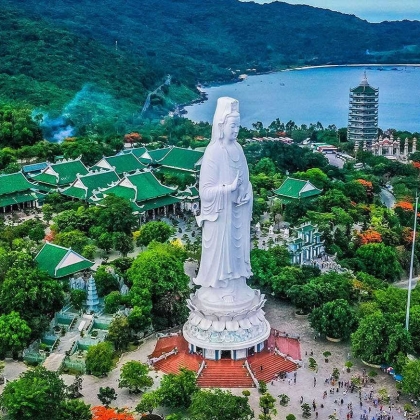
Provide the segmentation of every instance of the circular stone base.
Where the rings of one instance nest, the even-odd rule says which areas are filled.
[[[221,351],[230,350],[244,350],[262,343],[270,336],[270,323],[265,319],[259,326],[245,330],[240,329],[236,331],[227,331],[217,332],[209,330],[203,332],[188,322],[183,326],[183,336],[188,343],[200,348],[213,351],[217,350]]]

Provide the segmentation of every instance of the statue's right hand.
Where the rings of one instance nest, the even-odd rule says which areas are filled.
[[[231,191],[235,191],[238,187],[240,183],[239,182],[239,171],[238,171],[236,176],[234,180],[229,186]]]

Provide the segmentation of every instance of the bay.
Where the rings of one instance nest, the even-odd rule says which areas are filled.
[[[420,132],[420,66],[364,66],[353,66],[322,67],[290,70],[267,74],[249,76],[242,82],[223,85],[205,87],[204,91],[208,94],[208,100],[184,108],[187,112],[184,116],[196,122],[203,121],[211,123],[216,105],[217,98],[221,96],[230,96],[239,100],[241,113],[241,125],[251,128],[253,123],[261,121],[266,127],[277,118],[286,124],[290,119],[299,125],[321,122],[324,127],[333,124],[339,128],[347,126],[349,102],[349,90],[359,85],[365,71],[370,85],[379,89],[379,127],[385,130],[391,128],[413,132]]]

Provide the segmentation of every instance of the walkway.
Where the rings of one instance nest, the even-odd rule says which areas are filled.
[[[336,408],[338,420],[345,420],[347,413],[347,404],[352,403],[354,412],[353,419],[359,419],[364,410],[371,408],[370,420],[377,414],[378,409],[374,407],[373,402],[362,399],[362,407],[359,406],[359,399],[357,393],[348,393],[344,396],[342,392],[330,394],[331,385],[325,384],[325,379],[330,376],[334,367],[339,368],[341,381],[349,381],[351,376],[361,374],[364,367],[357,359],[351,359],[354,365],[349,374],[344,370],[344,364],[348,359],[350,348],[349,343],[331,343],[316,336],[310,327],[307,319],[303,320],[294,318],[294,307],[290,303],[269,298],[265,306],[266,316],[272,327],[280,331],[289,331],[300,336],[300,343],[304,367],[297,370],[297,380],[294,384],[294,373],[288,373],[285,378],[268,383],[268,391],[275,397],[281,394],[286,394],[291,398],[287,407],[280,407],[277,398],[276,406],[278,413],[275,420],[285,420],[288,414],[293,413],[297,418],[301,418],[301,397],[310,404],[315,399],[318,409],[320,420],[327,420]],[[136,350],[126,354],[118,361],[116,369],[112,370],[106,378],[99,378],[89,375],[83,375],[83,399],[87,404],[96,405],[100,404],[97,395],[100,387],[110,386],[116,389],[118,396],[113,406],[134,408],[141,399],[141,395],[131,394],[125,389],[118,389],[118,381],[122,365],[130,360],[137,360],[145,362],[156,346],[156,339],[151,339],[146,341]],[[379,390],[386,388],[395,406],[392,412],[395,420],[405,420],[402,411],[402,406],[410,401],[404,396],[397,404],[395,400],[396,394],[395,382],[390,376],[378,371],[378,375],[374,382],[363,388],[362,392],[373,390],[376,397]],[[4,374],[7,379],[11,380],[17,378],[21,372],[27,369],[26,364],[7,359]],[[257,417],[260,412],[259,401],[261,394],[254,388],[249,387],[251,394],[249,398],[250,404]],[[318,363],[318,372],[307,368],[311,350],[314,358]],[[162,375],[160,371],[155,371],[150,374],[154,380],[153,390],[158,387]],[[71,384],[75,377],[71,375],[61,375],[67,385]],[[231,392],[235,395],[241,396],[244,388],[232,388]],[[329,359],[329,363],[325,363],[323,353],[328,350],[332,353]],[[168,410],[160,407],[156,410],[157,414],[168,415]],[[333,402],[341,399],[345,400],[343,405]],[[324,391],[327,391],[327,398],[322,398]],[[318,380],[314,387],[314,376]],[[0,385],[1,393],[5,385]],[[320,408],[321,403],[325,406]]]

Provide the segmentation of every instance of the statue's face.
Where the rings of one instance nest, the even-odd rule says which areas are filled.
[[[239,131],[240,123],[240,117],[238,116],[231,116],[227,117],[223,127],[223,139],[228,142],[235,142]]]

